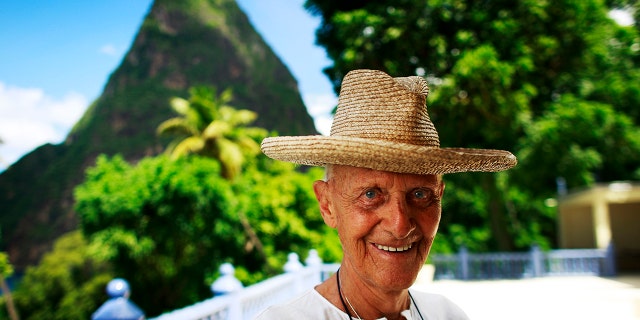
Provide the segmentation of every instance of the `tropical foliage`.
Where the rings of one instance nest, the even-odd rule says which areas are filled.
[[[238,222],[236,212],[237,203],[228,182],[219,177],[220,167],[216,161],[198,157],[193,157],[172,161],[165,157],[143,159],[134,168],[118,156],[110,159],[101,155],[95,166],[87,171],[87,181],[76,189],[76,210],[80,217],[81,230],[88,238],[92,256],[111,263],[115,273],[129,281],[133,292],[142,292],[135,300],[143,310],[152,314],[163,309],[183,305],[211,295],[207,285],[204,281],[207,274],[215,272],[216,263],[230,260],[242,252],[242,231]]]
[[[165,156],[144,159],[134,166],[127,163],[120,157],[100,156],[95,167],[87,171],[87,180],[76,189],[76,209],[80,216],[82,229],[89,242],[90,256],[111,265],[115,274],[128,280],[135,295],[133,299],[149,316],[200,301],[211,296],[210,285],[217,275],[217,269],[224,261],[236,265],[238,278],[247,285],[281,272],[287,253],[293,250],[304,256],[312,248],[316,248],[330,258],[338,259],[339,243],[324,238],[333,231],[323,226],[309,187],[313,180],[322,176],[317,169],[311,174],[296,173],[294,166],[275,163],[263,156],[251,160],[250,173],[241,175],[233,182],[220,177],[220,165],[216,160],[199,156],[184,157],[172,160]],[[253,226],[254,234],[247,233],[241,217]],[[257,237],[262,248],[255,248],[256,242],[246,241],[251,236]]]
[[[91,315],[107,298],[104,290],[106,285],[113,277],[108,264],[95,260],[87,254],[88,246],[80,231],[74,231],[59,238],[56,242],[52,251],[45,255],[38,266],[29,267],[14,294],[14,299],[18,315],[24,320],[49,319],[59,320],[82,319],[90,319]],[[8,319],[4,315],[0,312],[0,319]]]
[[[9,261],[9,257],[6,252],[0,252],[0,287],[2,291],[3,304],[7,305],[6,306],[7,312],[12,320],[18,320],[19,318],[13,299],[13,295],[7,281],[7,278],[13,275],[14,271],[13,267]],[[2,143],[1,139],[0,143]]]
[[[313,181],[322,177],[322,170],[316,168],[300,173],[294,165],[275,161],[256,153],[258,142],[267,135],[264,129],[242,127],[256,117],[252,112],[237,111],[227,105],[231,91],[226,91],[216,98],[211,88],[193,88],[190,100],[174,98],[171,105],[183,116],[162,123],[159,131],[189,133],[173,143],[170,155],[145,158],[134,165],[126,162],[122,156],[98,156],[95,166],[86,171],[85,181],[75,189],[75,209],[79,216],[82,233],[75,232],[61,239],[52,253],[39,265],[29,270],[16,294],[19,311],[27,319],[41,318],[45,315],[55,319],[86,319],[106,298],[102,292],[107,281],[116,275],[127,279],[132,287],[134,301],[150,316],[200,301],[211,296],[210,285],[216,279],[218,267],[226,261],[236,265],[236,275],[246,286],[281,272],[288,253],[294,250],[304,258],[309,249],[317,249],[328,261],[339,261],[340,245],[332,230],[324,225],[316,205],[311,187]],[[223,174],[227,158],[224,152],[237,152],[235,167],[234,178]],[[202,150],[181,146],[205,137],[210,138]],[[53,267],[62,258],[65,262]]]
[[[257,235],[264,244],[267,263],[265,273],[270,274],[279,271],[289,252],[296,252],[304,259],[309,249],[316,249],[322,259],[328,262],[339,262],[342,257],[341,247],[335,230],[328,228],[321,217],[312,187],[313,182],[323,178],[324,170],[320,168],[309,168],[306,172],[301,172],[292,164],[269,159],[264,156],[259,156],[256,160],[256,165],[249,167],[239,180],[233,184],[240,204],[240,211],[245,212],[249,220],[256,230]]]
[[[605,16],[608,8],[596,0],[526,1],[467,1],[459,0],[345,1],[307,0],[307,6],[323,18],[317,37],[335,63],[325,71],[338,89],[345,72],[355,68],[378,68],[395,75],[419,74],[428,78],[433,90],[428,102],[430,114],[441,134],[441,145],[508,149],[514,151],[521,162],[515,170],[499,174],[477,173],[448,176],[441,235],[433,250],[450,252],[465,243],[472,251],[523,248],[535,243],[553,247],[555,210],[544,205],[544,199],[555,196],[555,179],[562,176],[571,188],[614,179],[640,178],[640,133],[637,126],[640,120],[639,37],[637,27],[620,27]],[[256,114],[230,108],[231,90],[218,94],[214,88],[192,87],[189,99],[173,98],[170,105],[179,116],[164,122],[157,131],[177,137],[168,149],[169,155],[144,159],[132,165],[119,156],[101,156],[86,173],[86,181],[75,189],[75,208],[81,219],[82,232],[64,236],[38,266],[29,269],[15,295],[16,306],[24,319],[85,319],[105,300],[104,285],[115,275],[131,282],[133,300],[150,316],[210,297],[209,287],[221,262],[234,263],[238,276],[246,286],[281,271],[287,253],[293,251],[303,255],[314,247],[327,262],[341,259],[339,240],[322,222],[310,185],[323,174],[320,169],[304,169],[256,155],[258,142],[267,131],[249,127]],[[122,110],[130,101],[121,96]]]
[[[167,133],[177,135],[177,137],[166,149],[173,159],[191,154],[197,154],[219,160],[222,168],[222,176],[230,180],[239,174],[246,157],[251,157],[260,153],[260,146],[256,140],[267,135],[265,129],[254,127],[245,127],[257,118],[257,113],[246,109],[238,110],[228,105],[232,99],[231,89],[226,89],[217,97],[215,89],[202,86],[191,88],[189,100],[178,97],[171,98],[170,105],[180,116],[164,121],[158,128],[159,133]]]
[[[169,138],[155,134],[159,123],[177,115],[167,105],[172,96],[189,97],[188,89],[195,84],[233,89],[233,105],[243,109],[250,109],[261,115],[254,125],[287,134],[314,134],[316,130],[301,98],[296,81],[282,61],[271,49],[251,24],[234,0],[209,1],[195,0],[154,0],[121,62],[105,80],[104,90],[92,103],[64,140],[56,144],[46,144],[32,151],[0,174],[0,250],[8,250],[17,269],[21,271],[28,265],[35,265],[60,235],[77,228],[77,217],[73,211],[73,190],[83,179],[84,170],[94,163],[98,154],[122,154],[127,161],[136,162],[147,156],[154,156],[163,151]]]
[[[333,63],[324,70],[338,91],[342,77],[350,70],[360,68],[382,69],[395,76],[417,75],[426,77],[432,89],[428,102],[429,113],[439,133],[442,146],[493,148],[511,150],[518,156],[520,164],[509,172],[497,174],[457,174],[444,177],[448,184],[440,239],[451,249],[463,244],[474,250],[502,250],[525,249],[534,242],[546,247],[555,245],[555,209],[544,206],[545,199],[556,197],[556,178],[564,179],[570,189],[604,181],[640,179],[640,112],[640,38],[637,19],[635,26],[620,26],[606,15],[615,6],[631,5],[638,8],[638,1],[567,0],[489,1],[456,0],[348,1],[307,0],[305,6],[323,20],[317,31],[317,42],[325,48]]]

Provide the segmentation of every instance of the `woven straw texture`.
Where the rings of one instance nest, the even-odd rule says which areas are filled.
[[[473,171],[483,171],[492,172],[506,170],[516,165],[517,160],[510,152],[501,150],[458,148],[440,148],[438,134],[427,113],[426,100],[429,90],[426,81],[420,77],[393,78],[381,71],[373,70],[355,70],[348,73],[343,79],[337,109],[329,136],[290,136],[272,137],[264,139],[261,146],[264,153],[274,159],[306,165],[321,166],[332,164],[353,166],[393,172],[421,174],[440,174]]]

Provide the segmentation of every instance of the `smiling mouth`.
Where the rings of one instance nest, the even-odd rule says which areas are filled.
[[[408,250],[411,249],[413,244],[410,244],[406,246],[400,247],[394,247],[386,246],[378,244],[375,244],[376,247],[381,250],[389,252],[403,252]]]

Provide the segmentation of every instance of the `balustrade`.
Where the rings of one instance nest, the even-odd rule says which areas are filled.
[[[311,250],[303,266],[296,253],[290,253],[283,269],[285,273],[245,288],[234,276],[234,267],[230,264],[221,264],[220,269],[221,276],[211,286],[213,297],[190,306],[169,312],[149,320],[178,320],[251,319],[261,311],[271,305],[286,301],[315,286],[325,280],[339,268],[339,264],[324,264],[315,250]],[[461,248],[459,253],[450,255],[432,254],[428,261],[435,266],[435,279],[452,279],[471,280],[528,278],[555,275],[586,275],[610,276],[615,274],[613,248],[611,244],[606,250],[588,249],[555,250],[544,252],[537,246],[533,246],[530,252],[512,253],[469,253],[466,248]],[[113,299],[125,298],[119,302],[121,307],[133,305],[128,299],[129,293],[127,284],[125,294],[118,293],[94,314],[93,320],[107,319],[96,317],[107,304],[112,304]],[[138,320],[144,319],[144,314],[140,311],[140,318],[130,318]]]

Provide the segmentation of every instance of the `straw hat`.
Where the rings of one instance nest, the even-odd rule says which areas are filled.
[[[373,70],[355,70],[348,73],[343,80],[339,97],[338,105],[329,136],[290,136],[270,137],[263,140],[261,146],[263,153],[274,159],[306,165],[321,166],[336,164],[402,173],[425,174],[439,174],[474,171],[494,172],[509,169],[517,164],[516,157],[508,151],[485,149],[453,148],[440,148],[439,136],[427,113],[426,98],[429,91],[426,80],[418,76],[394,78],[381,71]]]

